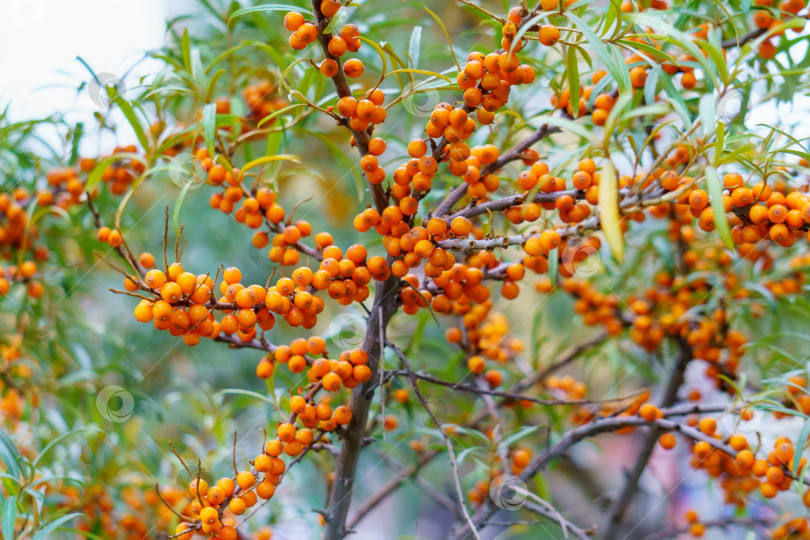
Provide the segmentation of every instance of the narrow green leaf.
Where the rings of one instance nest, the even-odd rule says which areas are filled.
[[[580,107],[579,108],[580,94],[579,76],[576,49],[574,46],[568,46],[566,52],[566,67],[568,76],[570,100],[572,109],[575,118],[579,117]]]
[[[713,64],[717,69],[721,81],[725,84],[729,84],[729,74],[725,59],[722,54],[719,47],[714,44],[710,41],[698,41],[697,43],[700,48],[707,52]],[[713,31],[711,35],[716,35]]]
[[[532,119],[532,123],[536,125],[542,125],[544,124],[554,126],[571,132],[582,137],[595,144],[597,143],[593,133],[584,126],[565,118],[548,115],[540,115]]]
[[[0,458],[6,465],[7,470],[13,477],[18,478],[20,474],[19,462],[20,456],[16,446],[4,429],[0,429]]]
[[[701,121],[701,128],[704,138],[708,139],[712,137],[716,128],[717,120],[715,98],[713,94],[705,94],[700,98],[698,110]]]
[[[727,218],[722,199],[722,184],[716,169],[712,166],[708,166],[705,171],[708,191],[711,206],[713,210],[715,226],[725,246],[730,250],[734,250],[734,245],[731,236]]]
[[[418,25],[413,28],[410,38],[409,45],[408,54],[411,60],[413,69],[418,67],[420,56],[422,33],[422,27]]]
[[[263,118],[259,121],[257,125],[257,129],[261,128],[264,124],[270,121],[279,116],[298,108],[305,108],[309,106],[305,103],[297,103],[285,107],[274,112]]]
[[[552,287],[556,286],[558,282],[559,276],[559,248],[555,248],[549,251],[548,257],[549,275]]]
[[[346,21],[348,17],[348,9],[340,9],[330,21],[323,31],[324,34],[333,34],[340,30]]]
[[[14,540],[17,496],[8,496],[3,500],[2,511],[2,528],[3,538],[6,540]]]
[[[273,4],[269,4],[244,8],[237,10],[231,14],[228,20],[228,26],[235,19],[251,13],[281,11],[293,11],[303,13],[312,16],[312,11],[299,6],[284,4],[279,4],[275,3]]]
[[[91,192],[99,183],[106,168],[114,162],[120,159],[125,159],[134,157],[141,161],[143,159],[135,154],[129,153],[124,153],[120,154],[116,154],[100,159],[102,160],[97,161],[89,175],[86,183],[85,184],[85,191]]]
[[[240,389],[232,388],[230,389],[224,389],[216,393],[222,395],[243,395],[252,397],[266,402],[272,406],[274,402],[265,396],[256,392]]]
[[[195,186],[199,185],[195,182],[185,182],[182,188],[175,201],[173,212],[173,225],[175,233],[178,234],[179,232],[179,217],[181,208],[184,200],[191,186]]]
[[[39,530],[34,536],[32,540],[44,540],[48,538],[51,533],[62,525],[73,519],[84,516],[82,513],[76,512],[61,517],[51,522]]]
[[[620,92],[630,92],[632,88],[629,72],[624,61],[621,56],[615,49],[608,47],[586,22],[568,11],[563,14],[575,24],[575,25],[583,34],[591,47],[597,56],[605,66],[607,70],[619,86]]]
[[[190,74],[192,70],[191,62],[190,45],[190,38],[188,28],[185,28],[183,34],[181,41],[181,52],[183,59],[183,63],[185,70]]]
[[[215,141],[216,119],[216,104],[211,103],[205,105],[203,108],[202,115],[203,131],[205,144],[209,155],[213,157],[215,154]]]
[[[810,418],[806,418],[802,429],[796,442],[792,470],[798,472],[804,448],[810,434]]]
[[[144,128],[131,103],[120,95],[114,95],[116,96],[111,100],[118,105],[125,116],[128,122],[134,131],[143,149],[148,152],[150,148],[149,139]]]
[[[266,163],[277,161],[291,161],[295,163],[300,163],[300,159],[298,156],[286,154],[279,154],[281,155],[269,156],[263,156],[246,163],[241,169],[241,173],[244,174],[247,170]]]
[[[99,428],[93,426],[89,426],[69,431],[62,434],[51,441],[45,446],[33,462],[31,466],[35,467],[39,464],[44,456],[54,447],[66,439],[76,434],[91,431],[100,431]]]
[[[424,8],[439,25],[443,32],[449,45],[450,51],[457,63],[453,49],[452,41],[449,33],[444,23],[439,16],[426,7]]]
[[[714,161],[716,166],[722,158],[724,152],[725,138],[725,124],[721,121],[717,121],[717,127],[715,148]]]

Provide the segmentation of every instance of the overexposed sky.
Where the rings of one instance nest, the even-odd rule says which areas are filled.
[[[12,103],[11,112],[15,120],[41,116],[53,111],[93,110],[99,108],[85,91],[77,95],[75,90],[81,82],[90,80],[89,72],[75,59],[79,55],[97,72],[107,72],[121,75],[144,55],[144,51],[158,47],[163,40],[168,0],[140,0],[136,2],[117,0],[3,0],[0,4],[0,50],[4,51],[0,58],[0,104]]]

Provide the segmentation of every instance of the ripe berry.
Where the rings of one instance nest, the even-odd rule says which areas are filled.
[[[286,29],[292,32],[296,31],[305,21],[303,15],[297,12],[288,12],[284,18],[284,25]]]
[[[232,499],[229,503],[229,508],[232,513],[236,515],[242,515],[246,510],[247,506],[245,502],[242,498],[237,497]]]

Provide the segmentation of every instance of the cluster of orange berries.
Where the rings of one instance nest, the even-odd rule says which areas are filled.
[[[792,272],[774,279],[767,280],[762,283],[775,297],[781,297],[790,294],[799,294],[804,286],[806,279],[805,273],[807,268],[810,267],[810,255],[805,254],[803,255],[797,255],[792,258],[790,262],[790,267]]]
[[[249,119],[255,123],[266,117],[276,111],[285,107],[287,103],[278,93],[276,88],[271,81],[264,79],[253,85],[247,85],[242,92],[242,97],[247,107],[247,114]],[[226,99],[216,101],[216,110],[217,114],[228,114],[230,111],[230,104]]]
[[[139,486],[128,483],[120,492],[120,499],[126,504],[127,512],[120,515],[116,513],[111,495],[102,486],[90,486],[83,490],[69,485],[58,492],[63,501],[60,505],[67,509],[80,509],[84,515],[75,527],[79,530],[89,533],[97,533],[100,528],[111,538],[117,538],[122,532],[127,540],[148,540],[161,537],[161,533],[149,526],[150,520],[155,519],[160,523],[170,523],[176,519],[175,510],[184,520],[174,528],[171,538],[192,538],[194,534],[211,535],[212,539],[221,540],[239,538],[254,540],[270,540],[273,535],[272,530],[265,526],[250,534],[241,529],[237,532],[237,514],[229,508],[231,499],[240,498],[247,508],[247,502],[267,492],[274,476],[268,472],[262,480],[269,482],[263,486],[258,482],[244,490],[238,484],[239,477],[221,479],[212,487],[205,480],[201,480],[198,494],[195,480],[187,488],[179,489],[174,486],[165,486],[156,491],[154,486]],[[205,527],[206,522],[213,522],[212,510],[216,510],[218,525],[212,523]],[[237,502],[233,506],[238,510],[241,503]]]
[[[436,313],[464,315],[466,320],[465,326],[476,324],[485,318],[491,306],[490,297],[490,289],[486,286],[483,259],[492,254],[483,257],[477,254],[468,259],[467,263],[456,263],[451,256],[448,270],[439,266],[440,275],[434,277],[422,288],[415,291],[419,284],[417,277],[411,274],[405,276],[406,283],[400,291],[404,307],[413,306],[404,310],[408,313],[415,313],[418,308],[429,304]]]
[[[369,90],[362,99],[358,100],[351,95],[340,98],[333,110],[346,121],[351,129],[356,132],[366,131],[371,126],[383,123],[387,117],[387,109],[383,106],[384,100],[384,93],[378,88]],[[376,138],[369,145],[369,153],[363,157],[364,162],[361,162],[361,167],[371,183],[378,184],[382,182],[385,174],[383,169],[378,166],[377,157],[385,151],[386,145],[380,138]],[[349,66],[351,61],[344,63],[344,69]]]
[[[723,203],[729,222],[732,227],[732,240],[745,249],[750,244],[754,244],[762,239],[767,238],[783,247],[789,247],[800,237],[805,236],[810,222],[810,201],[807,194],[796,190],[790,191],[784,183],[778,183],[772,186],[764,182],[760,182],[750,187],[746,185],[741,175],[736,173],[728,173],[723,180],[725,191],[723,198]],[[709,205],[709,195],[702,189],[695,188],[683,194],[674,205],[676,212],[688,210],[692,217],[698,218],[698,226],[705,231],[713,231],[715,227],[714,211]],[[670,171],[663,174],[661,178],[662,187],[675,189],[680,184],[676,174]]]
[[[689,524],[689,534],[695,537],[702,537],[705,533],[706,528],[704,524],[699,522],[699,517],[696,511],[692,509],[690,509],[685,512],[684,517],[685,521]]]
[[[341,68],[339,61],[347,52],[357,53],[362,44],[359,28],[352,24],[345,24],[336,35],[330,35],[327,44],[328,55],[319,66],[319,70],[323,75],[331,78],[337,75]],[[315,23],[306,20],[300,12],[288,12],[284,19],[284,27],[291,32],[289,43],[294,50],[302,50],[308,45],[318,40],[318,29]],[[364,70],[364,66],[361,60],[352,58],[345,61],[342,66],[343,72],[352,79],[361,76]],[[334,17],[342,6],[340,0],[324,0],[320,6],[321,14],[327,19]]]
[[[784,517],[779,525],[770,530],[771,540],[806,540],[810,539],[810,525],[805,517]]]
[[[574,105],[571,100],[570,88],[566,88],[559,94],[553,93],[550,98],[552,107],[566,111],[569,116],[574,117],[579,117],[585,115],[588,111],[588,106],[591,100],[594,89],[607,74],[605,71],[597,70],[591,76],[591,85],[587,85],[581,88],[578,110],[574,111]],[[592,122],[598,126],[603,126],[607,119],[616,102],[616,96],[610,93],[602,92],[593,99],[593,105],[590,111]]]
[[[495,368],[487,369],[487,361],[493,362],[497,364],[504,364],[514,359],[516,355],[523,351],[525,345],[521,339],[509,336],[511,328],[505,315],[501,313],[489,313],[493,303],[488,301],[482,304],[475,306],[467,313],[462,318],[466,340],[466,348],[473,353],[467,360],[467,367],[470,372],[477,375],[483,374],[486,382],[493,388],[501,385],[503,378],[502,372]],[[462,330],[457,327],[449,327],[445,334],[448,341],[452,343],[458,343],[462,341]]]
[[[807,378],[802,375],[794,375],[789,377],[785,386],[784,396],[782,403],[786,408],[796,410],[804,414],[810,414],[810,394],[808,394]],[[786,413],[781,411],[774,411],[774,417],[778,419],[784,418],[790,416]]]
[[[488,500],[492,489],[503,488],[504,479],[508,477],[501,474],[501,459],[499,455],[493,455],[493,459],[498,465],[490,472],[488,480],[480,480],[472,488],[467,491],[467,498],[473,505],[478,506],[482,505],[484,501]],[[513,475],[519,475],[530,463],[532,456],[531,450],[527,448],[519,448],[511,452],[508,465]]]
[[[39,207],[59,206],[64,209],[77,203],[81,188],[76,196],[65,191],[58,184],[52,184],[46,189],[40,189],[32,196],[26,188],[18,187],[11,193],[0,194],[0,256],[7,260],[15,259],[19,251],[24,252],[26,257],[33,260],[25,260],[18,265],[12,264],[0,267],[0,297],[8,294],[13,283],[26,283],[28,295],[33,298],[39,298],[45,292],[42,284],[34,279],[39,275],[38,264],[48,260],[50,251],[44,246],[35,244],[40,235],[39,225],[31,220],[30,210],[33,204]]]
[[[521,63],[517,55],[518,47],[514,50],[501,53],[493,52],[486,55],[479,52],[472,52],[467,56],[465,66],[456,79],[463,92],[463,100],[466,112],[476,111],[478,123],[488,125],[494,121],[495,113],[507,103],[512,86],[531,83],[536,75],[533,67]],[[429,126],[425,131],[432,137],[441,136],[446,128],[439,125]],[[450,135],[459,140],[458,133],[462,126],[453,124],[454,130],[450,130]],[[448,138],[449,143],[455,142]]]
[[[785,29],[775,30],[784,23],[791,23],[790,29],[797,33],[801,33],[804,28],[805,17],[797,16],[806,6],[805,0],[786,0],[779,2],[772,0],[755,0],[754,5],[763,8],[753,12],[753,23],[757,28],[771,32],[770,37],[761,43],[758,53],[760,57],[766,60],[774,57],[778,50],[774,40],[777,36],[784,36]]]
[[[587,391],[587,386],[582,382],[577,380],[571,375],[566,375],[562,376],[549,376],[544,383],[545,387],[554,394],[564,398],[575,400],[581,400],[585,398]]]
[[[103,171],[101,177],[102,181],[108,184],[111,193],[118,195],[125,193],[127,189],[146,169],[146,162],[139,159],[124,156],[109,164]],[[134,144],[122,147],[116,147],[113,151],[111,155],[122,153],[135,153],[137,150]],[[85,172],[92,170],[95,163],[92,158],[86,158],[82,160],[81,169]]]
[[[695,427],[704,435],[728,446],[734,453],[728,453],[704,440],[695,441],[692,448],[693,454],[691,464],[695,469],[704,469],[711,477],[721,477],[721,486],[726,494],[726,503],[745,507],[748,494],[757,489],[766,498],[773,498],[781,491],[787,491],[795,478],[801,478],[801,472],[806,463],[804,457],[800,458],[798,470],[794,471],[794,461],[795,449],[789,438],[782,436],[776,438],[773,448],[765,459],[756,457],[756,450],[751,450],[746,437],[738,433],[725,437],[719,433],[716,419],[707,416],[699,419],[690,415],[686,420],[687,425]],[[653,405],[646,403],[639,410],[639,415],[648,421],[663,417],[661,411]],[[659,439],[659,444],[666,449],[674,448],[676,441],[674,434],[665,432]],[[741,421],[750,421],[754,414],[747,406],[737,412]],[[805,505],[810,507],[810,490],[806,490],[803,500]]]
[[[590,208],[584,204],[578,204],[583,200],[592,205],[596,205],[598,201],[598,193],[599,175],[596,171],[596,166],[592,159],[584,159],[579,162],[576,172],[572,175],[570,184],[576,193],[561,195],[553,201],[548,201],[537,203],[529,202],[520,207],[512,207],[506,211],[506,216],[512,224],[519,224],[525,221],[534,222],[540,217],[540,209],[551,210],[557,210],[559,219],[566,224],[581,222],[591,214]],[[543,193],[554,193],[566,190],[566,180],[561,177],[555,177],[550,174],[548,165],[541,162],[535,162],[530,168],[519,173],[517,181],[518,186],[522,191],[529,192],[536,190]]]
[[[560,283],[562,289],[575,298],[573,309],[575,313],[581,315],[585,324],[591,326],[599,324],[611,335],[618,335],[624,328],[624,321],[621,311],[621,299],[615,294],[604,294],[598,291],[595,286],[585,280],[577,278],[567,278]],[[542,277],[534,286],[545,292],[551,288],[550,280]]]
[[[257,367],[257,375],[261,378],[267,378],[272,375],[276,363],[286,364],[289,370],[294,373],[300,373],[309,368],[307,372],[307,379],[312,383],[321,382],[323,388],[330,392],[337,392],[343,387],[352,388],[370,379],[372,370],[367,366],[368,354],[360,348],[344,351],[340,354],[337,360],[329,359],[325,347],[325,340],[319,336],[312,336],[308,339],[297,338],[288,345],[280,345],[273,352],[262,359]]]
[[[28,296],[35,299],[40,298],[44,293],[44,287],[41,282],[35,280],[38,270],[37,264],[32,261],[24,261],[18,268],[15,264],[4,267],[0,265],[0,297],[9,293],[12,283],[25,283]]]
[[[756,260],[762,253],[753,246],[763,239],[768,239],[783,247],[789,247],[803,236],[810,240],[810,198],[805,192],[791,188],[783,181],[759,182],[750,186],[739,173],[727,173],[723,179],[723,205],[731,230],[731,235],[741,254]],[[679,190],[679,196],[671,203],[667,202],[653,206],[651,212],[653,216],[661,218],[672,218],[679,224],[682,237],[688,244],[696,237],[691,229],[693,219],[697,219],[697,226],[704,231],[714,231],[716,227],[714,211],[710,204],[708,193],[702,189],[695,187],[693,178],[679,175],[674,168],[690,159],[693,151],[684,145],[679,145],[666,160],[669,170],[661,169],[651,172],[644,187],[654,180],[665,190],[670,192]],[[620,178],[620,186],[632,185],[637,179],[626,177]],[[787,172],[786,167],[778,166],[773,170]]]
[[[314,441],[314,436],[312,430],[318,429],[322,434],[334,431],[340,426],[348,424],[351,420],[353,415],[351,409],[344,404],[333,408],[331,404],[331,395],[324,396],[317,404],[313,399],[313,393],[319,389],[316,385],[307,395],[295,395],[290,398],[289,405],[291,416],[287,422],[280,422],[277,427],[277,439],[271,440],[267,446],[267,453],[283,452],[290,456],[295,456]],[[342,376],[346,377],[345,384],[351,377],[351,373],[347,376],[343,371],[352,371],[351,364],[335,367],[336,371],[326,371],[330,368],[328,360],[323,359],[326,363],[325,369],[323,363],[318,362],[310,371],[312,377],[319,379],[323,386],[330,392],[336,392],[341,386],[341,381],[332,378]],[[296,420],[300,420],[303,427],[299,428],[295,426]],[[347,362],[347,360],[341,360],[334,363]],[[354,384],[360,384],[355,379]],[[367,370],[368,366],[362,365]]]
[[[285,463],[279,458],[263,453],[254,459],[252,469],[238,472],[234,478],[224,477],[218,480],[215,485],[210,485],[202,478],[192,480],[188,486],[188,494],[192,499],[183,512],[188,521],[181,521],[177,526],[172,537],[181,540],[191,540],[195,534],[209,535],[220,540],[235,540],[240,537],[236,527],[236,516],[242,515],[250,508],[255,506],[259,499],[268,500],[272,498],[286,468]],[[163,497],[170,506],[183,500],[184,496],[179,490],[169,490]],[[264,537],[270,538],[265,532]]]

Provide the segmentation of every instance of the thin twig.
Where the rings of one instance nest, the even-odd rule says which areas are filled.
[[[423,407],[440,433],[445,443],[448,453],[460,507],[472,535],[476,540],[480,540],[480,536],[474,524],[466,507],[465,500],[461,485],[459,471],[451,441],[440,422],[438,421],[421,392],[418,385],[418,381],[406,357],[400,349],[388,343],[389,348],[392,348],[402,363],[406,367],[415,394]]]
[[[193,475],[183,459],[177,451],[173,445],[174,444],[170,441],[169,440],[169,445],[173,451],[175,455],[179,460],[184,468],[191,478],[194,478],[194,475]]]

